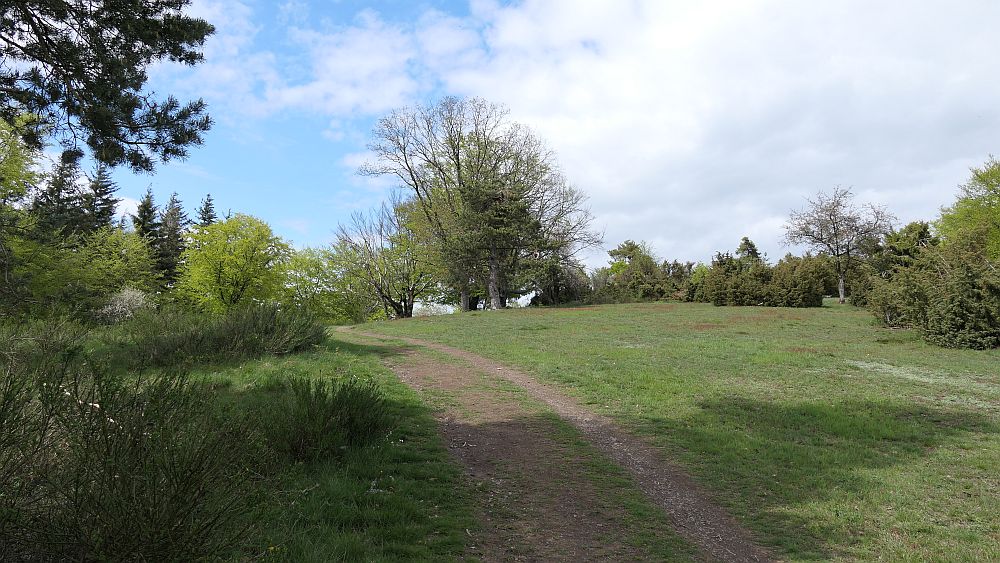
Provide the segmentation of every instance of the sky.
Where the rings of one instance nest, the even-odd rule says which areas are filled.
[[[217,29],[205,46],[205,62],[193,68],[161,63],[151,67],[149,89],[186,100],[204,98],[215,123],[203,146],[192,148],[188,159],[159,166],[154,175],[115,172],[126,209],[150,186],[160,204],[176,191],[191,214],[207,192],[220,210],[259,216],[298,247],[327,245],[353,212],[376,207],[396,187],[391,180],[357,176],[357,167],[371,158],[367,148],[374,121],[394,109],[435,101],[446,95],[477,96],[509,107],[511,119],[532,128],[556,154],[568,181],[588,196],[595,228],[604,233],[604,246],[581,255],[591,268],[607,262],[606,250],[627,239],[646,241],[661,259],[708,261],[716,250],[733,250],[746,235],[773,259],[801,249],[782,245],[783,225],[790,213],[819,191],[850,186],[859,201],[885,205],[902,223],[936,218],[940,208],[953,202],[970,169],[1000,151],[1000,3],[993,0],[933,1],[705,1],[640,0],[412,1],[195,0],[186,12],[209,20]]]

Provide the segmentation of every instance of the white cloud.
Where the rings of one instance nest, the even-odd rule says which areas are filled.
[[[367,9],[345,25],[306,27],[303,17],[286,33],[295,55],[262,51],[254,43],[259,30],[247,5],[235,0],[203,0],[195,6],[220,28],[206,48],[207,64],[196,69],[199,92],[236,112],[259,116],[297,110],[322,116],[317,125],[332,142],[356,139],[355,122],[439,93],[476,95],[509,105],[514,118],[534,128],[556,150],[569,180],[591,195],[591,205],[611,247],[626,238],[647,239],[665,258],[708,259],[715,250],[731,249],[747,234],[774,258],[782,255],[781,224],[790,209],[802,206],[805,196],[839,185],[853,186],[860,199],[887,204],[902,220],[933,218],[939,206],[951,201],[968,168],[998,150],[1000,84],[994,23],[1000,15],[1000,4],[986,0],[870,3],[859,0],[829,3],[782,0],[710,2],[528,0],[508,6],[488,0],[473,0],[468,18],[429,9],[413,21],[396,22]],[[353,187],[365,192],[354,199],[338,193],[339,204],[350,208],[387,189],[387,183],[355,178]],[[302,5],[291,0],[282,13],[302,14]],[[354,154],[340,160],[348,168],[357,164]],[[591,264],[605,261],[594,253]]]
[[[116,208],[116,220],[127,219],[136,213],[139,204],[138,200],[128,197],[121,197]]]

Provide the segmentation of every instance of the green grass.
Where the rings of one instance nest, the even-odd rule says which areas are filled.
[[[620,543],[632,546],[653,560],[662,561],[690,561],[698,559],[696,548],[678,535],[668,522],[665,514],[646,499],[626,471],[590,444],[576,428],[553,412],[547,405],[532,397],[522,388],[504,380],[481,374],[477,382],[464,391],[481,394],[498,403],[516,403],[523,411],[523,418],[517,421],[539,429],[553,444],[552,458],[547,460],[551,465],[564,467],[567,481],[559,484],[561,490],[575,490],[585,484],[594,496],[595,505],[590,509],[606,514],[615,514],[619,520],[607,540],[609,545]],[[459,413],[466,421],[474,421],[480,416],[468,409],[454,390],[449,392],[425,388],[420,391],[421,400],[436,410]],[[555,494],[549,483],[535,484],[536,477],[515,464],[499,459],[504,481],[519,483],[516,488],[539,500],[541,495]],[[467,361],[435,350],[424,349],[419,352],[439,364],[468,368],[473,373],[477,372]],[[399,340],[389,339],[377,341],[356,334],[336,335],[355,343],[382,342],[374,347],[387,346],[409,349],[415,348]],[[482,512],[499,508],[484,506],[483,500],[492,495],[480,494],[473,501]],[[585,483],[569,482],[570,475],[580,476]],[[502,520],[518,518],[515,513],[504,513]]]
[[[466,529],[474,527],[471,492],[462,481],[461,474],[441,442],[433,417],[417,396],[381,365],[380,355],[392,353],[389,349],[331,341],[315,352],[203,369],[193,376],[218,394],[223,404],[267,425],[283,382],[290,377],[338,379],[355,378],[376,383],[384,393],[395,425],[388,435],[369,446],[347,451],[337,460],[289,465],[278,470],[255,530],[255,546],[236,559],[264,557],[280,561],[450,560],[462,557],[467,539]]]
[[[854,558],[980,560],[1000,560],[1000,476],[1000,351],[981,352],[938,348],[923,342],[914,332],[878,328],[866,312],[844,305],[818,309],[720,308],[698,304],[637,304],[566,309],[520,310],[431,317],[365,326],[385,334],[424,338],[464,348],[522,368],[542,380],[552,382],[666,448],[776,552],[789,559]]]

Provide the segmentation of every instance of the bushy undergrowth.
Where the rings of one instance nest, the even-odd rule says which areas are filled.
[[[364,383],[354,379],[337,382],[294,377],[288,380],[282,391],[283,399],[277,408],[265,414],[265,423],[275,448],[295,461],[313,461],[335,457],[352,447],[363,446],[386,434],[391,424],[383,395],[373,383]]]
[[[125,355],[108,354],[106,334],[98,360],[88,353],[88,336],[78,323],[64,322],[0,329],[0,561],[72,561],[214,560],[256,553],[252,533],[269,500],[281,495],[276,487],[289,467],[338,460],[386,435],[392,422],[388,404],[377,385],[352,379],[341,382],[306,379],[305,374],[279,379],[273,391],[254,387],[243,399],[188,378],[176,370],[137,372],[101,367]],[[198,326],[190,316],[147,318],[144,336],[156,335],[163,327],[185,327],[189,342],[211,342],[223,328],[250,330],[255,336],[230,345],[229,352],[258,355],[267,351],[285,352],[317,339],[306,317],[256,310]],[[266,323],[279,325],[270,335]],[[155,358],[175,360],[165,353]]]
[[[884,325],[896,327],[917,327],[927,341],[946,347],[985,349],[1000,347],[1000,270],[984,256],[966,248],[951,246],[925,249],[912,264],[892,271],[886,279],[874,277],[871,283],[872,288],[868,295],[868,307]]]
[[[188,560],[218,557],[239,543],[246,524],[251,455],[246,438],[248,429],[229,417],[221,420],[183,377],[121,378],[100,371],[82,354],[76,329],[58,328],[33,335],[6,330],[0,337],[5,352],[0,362],[0,560]]]
[[[183,367],[206,361],[225,361],[291,353],[307,349],[326,340],[325,327],[310,313],[301,309],[285,308],[272,304],[260,304],[235,309],[221,316],[215,316],[178,309],[165,308],[158,311],[141,311],[129,320],[107,330],[105,334],[112,363],[128,366],[133,369]]]
[[[728,254],[718,254],[713,262],[712,266],[698,276],[693,276],[688,295],[690,300],[710,302],[718,306],[822,307],[826,276],[828,275],[826,263],[816,257],[797,257],[789,255],[773,266],[759,259],[738,258]]]

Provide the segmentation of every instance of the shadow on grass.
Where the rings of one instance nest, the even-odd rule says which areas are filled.
[[[223,373],[208,381],[192,381],[214,395],[218,416],[246,420],[247,432],[244,439],[259,452],[262,484],[248,544],[232,560],[272,559],[277,561],[446,560],[457,558],[465,550],[467,529],[474,528],[466,492],[460,487],[460,475],[440,441],[432,411],[381,367],[377,359],[404,353],[399,347],[363,345],[331,337],[315,351],[282,358],[266,358],[267,367],[248,362],[239,373]],[[300,460],[289,454],[289,438],[326,436],[323,413],[331,410],[290,402],[289,377],[346,381],[355,377],[376,382],[383,401],[377,406],[389,423],[361,440],[348,440],[325,449],[321,457]],[[349,407],[352,429],[369,416],[355,405],[331,405],[338,413]],[[267,374],[248,385],[225,385],[226,378],[238,378],[255,369]]]
[[[641,418],[632,420],[642,432],[654,435],[670,435],[669,442],[682,450],[681,455],[701,480],[716,490],[723,490],[733,511],[743,514],[767,543],[796,558],[825,559],[843,554],[843,550],[858,539],[852,534],[864,525],[864,514],[835,514],[832,522],[793,515],[788,509],[805,503],[843,500],[854,504],[865,499],[867,492],[879,485],[862,471],[913,462],[927,456],[934,448],[971,439],[973,434],[998,432],[997,423],[985,416],[918,405],[871,401],[855,401],[830,404],[812,403],[785,404],[737,397],[701,401],[699,414],[680,420]]]

